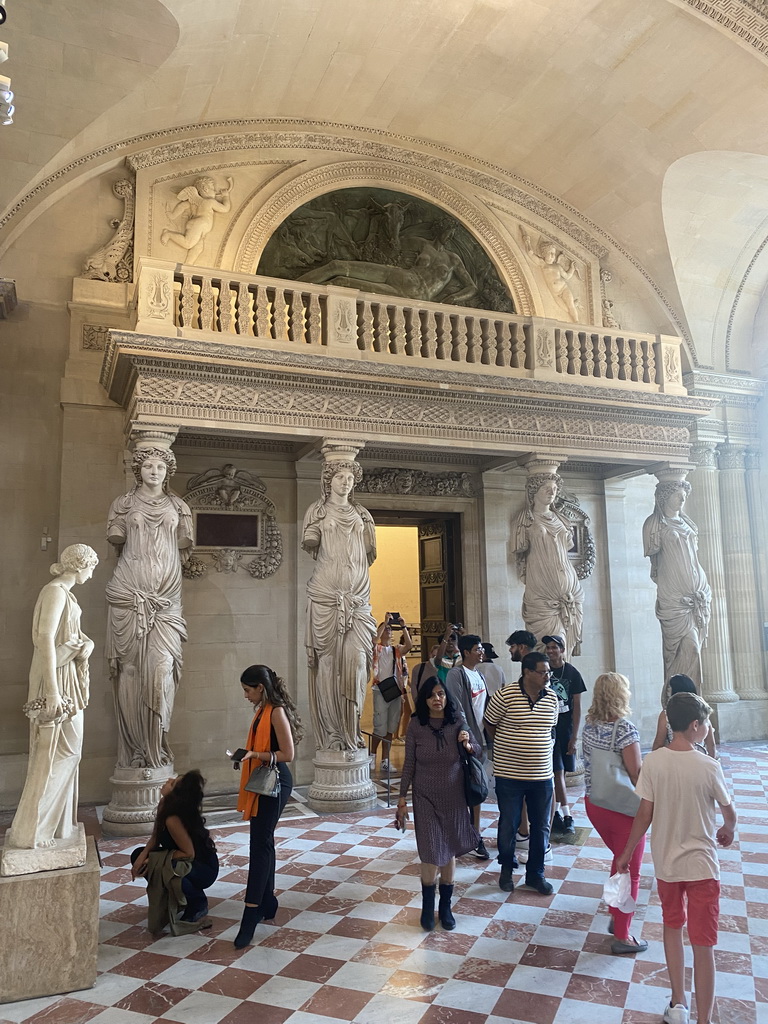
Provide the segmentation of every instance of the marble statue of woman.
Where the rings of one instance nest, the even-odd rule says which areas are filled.
[[[547,635],[562,635],[566,642],[565,658],[579,654],[582,635],[584,593],[568,554],[573,542],[573,532],[568,520],[553,508],[561,477],[552,473],[532,474],[527,481],[526,506],[518,516],[513,535],[513,546],[516,553],[520,578],[525,582],[522,613],[526,628],[539,639]]]
[[[656,486],[654,512],[646,520],[643,527],[644,554],[651,560],[651,577],[657,586],[656,615],[660,623],[662,633],[665,688],[670,676],[680,673],[688,676],[701,686],[701,649],[706,639],[711,607],[711,592],[705,573],[698,560],[698,531],[694,523],[682,511],[691,486],[688,481],[663,481]]]
[[[173,763],[167,737],[182,664],[182,643],[187,639],[181,604],[182,562],[192,544],[192,518],[188,505],[168,490],[168,477],[176,471],[175,457],[169,449],[146,447],[135,450],[132,463],[137,486],[111,504],[106,535],[119,554],[116,570],[106,589],[108,612],[106,651],[114,684],[118,733],[117,768],[157,768]]]
[[[67,546],[50,570],[55,579],[41,589],[33,614],[32,635],[34,650],[29,679],[29,699],[23,710],[30,720],[30,754],[26,781],[7,841],[7,847],[26,850],[54,846],[58,839],[69,840],[77,830],[78,772],[82,749],[84,713],[89,697],[89,659],[95,645],[82,631],[80,624],[81,609],[72,592],[73,587],[90,579],[99,560],[94,550],[82,543]]]
[[[369,567],[376,558],[375,527],[370,513],[351,499],[351,493],[363,474],[359,464],[347,461],[327,461],[322,470],[322,498],[309,507],[304,519],[302,546],[317,562],[307,587],[308,603],[307,607],[306,644],[309,666],[310,704],[318,750],[351,751],[363,746],[359,723],[370,673],[376,625],[371,613]]]

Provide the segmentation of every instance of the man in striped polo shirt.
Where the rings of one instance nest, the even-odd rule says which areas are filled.
[[[484,720],[486,730],[493,745],[493,762],[496,792],[499,809],[498,846],[501,869],[499,885],[503,891],[513,892],[512,870],[515,853],[515,839],[521,816],[524,800],[527,805],[530,828],[529,852],[526,866],[525,885],[544,895],[552,894],[553,886],[544,878],[544,857],[549,841],[551,807],[553,795],[553,773],[552,750],[554,730],[558,720],[559,704],[557,696],[548,686],[550,668],[546,655],[531,651],[521,659],[522,675],[520,680],[494,693],[487,705]]]

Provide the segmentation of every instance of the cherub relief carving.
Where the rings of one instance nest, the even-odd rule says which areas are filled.
[[[529,234],[521,227],[521,233],[526,253],[531,263],[539,268],[549,291],[560,309],[566,313],[569,320],[573,322],[579,322],[578,301],[574,296],[569,283],[574,276],[581,279],[575,261],[569,259],[552,241],[545,238],[540,239],[537,252],[533,249]]]
[[[181,218],[186,218],[183,230],[164,229],[161,234],[160,243],[166,246],[169,241],[188,251],[185,262],[194,264],[202,254],[206,238],[214,226],[214,216],[218,213],[228,213],[231,208],[230,194],[234,183],[231,177],[226,178],[227,187],[217,191],[215,180],[209,176],[202,176],[197,179],[193,185],[187,186],[178,193],[176,202],[168,212],[170,219],[175,222]]]

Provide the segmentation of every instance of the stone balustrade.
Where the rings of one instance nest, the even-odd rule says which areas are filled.
[[[679,338],[571,324],[543,318],[506,314],[365,293],[336,286],[322,286],[176,264],[142,257],[139,261],[135,295],[137,332],[174,336],[225,335],[280,347],[308,346],[317,351],[377,362],[391,359],[419,360],[430,367],[450,363],[452,368],[549,380],[562,380],[632,390],[684,394]]]

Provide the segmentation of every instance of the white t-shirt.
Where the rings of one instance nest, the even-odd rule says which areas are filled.
[[[651,848],[656,878],[668,882],[719,879],[720,875],[716,838],[716,804],[729,805],[731,801],[720,764],[698,750],[678,751],[663,747],[646,755],[636,787],[637,795],[655,804],[651,831]]]
[[[380,646],[378,657],[378,680],[380,681],[395,675],[395,671],[394,667],[395,661],[395,651],[394,646]]]
[[[494,662],[483,662],[478,665],[478,670],[484,678],[489,698],[499,689],[503,688],[506,684],[506,679],[502,668]]]
[[[482,730],[482,726],[487,697],[487,691],[485,681],[483,677],[477,669],[467,669],[465,665],[464,670],[469,681],[472,707],[478,726]]]

